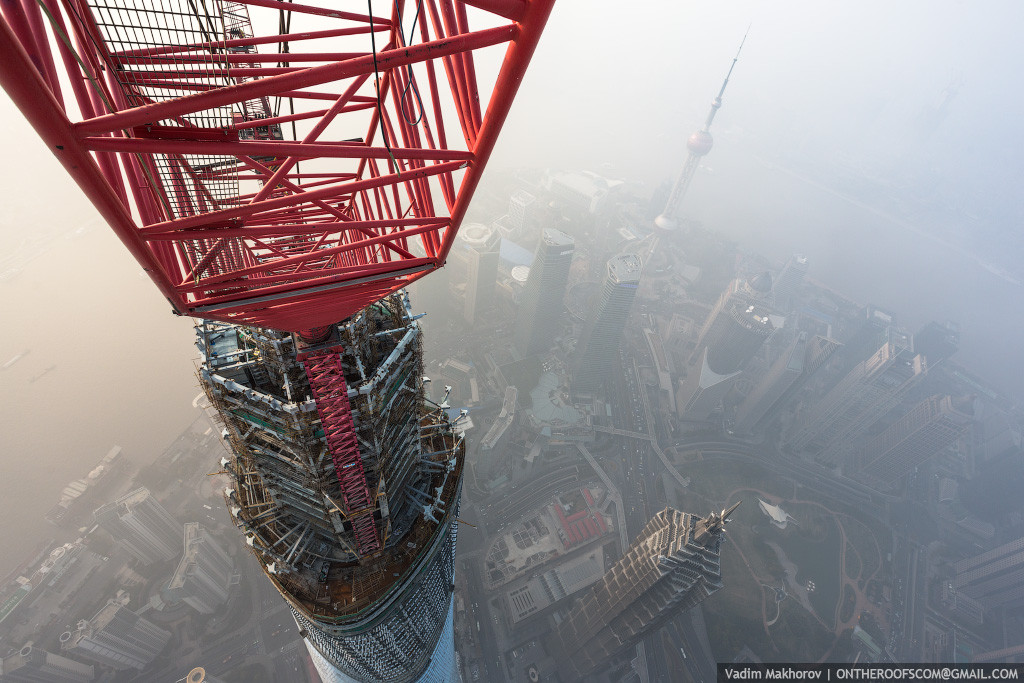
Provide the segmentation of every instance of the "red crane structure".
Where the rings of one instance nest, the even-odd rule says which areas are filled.
[[[222,420],[234,459],[221,461],[233,485],[224,491],[228,506],[268,577],[286,597],[323,680],[451,681],[455,661],[452,631],[455,531],[465,447],[442,402],[429,402],[424,384],[418,326],[396,291],[443,265],[552,8],[553,0],[386,0],[342,3],[328,0],[0,0],[0,84],[179,314],[200,318],[201,382]]]
[[[3,0],[0,27],[0,84],[180,315],[289,331],[309,330],[336,322],[443,265],[547,19],[553,0],[393,0],[376,16],[371,3],[304,3],[274,0]]]

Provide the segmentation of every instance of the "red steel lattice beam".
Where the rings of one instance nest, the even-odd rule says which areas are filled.
[[[342,350],[339,346],[299,355],[314,396],[328,450],[332,457],[336,474],[340,484],[345,508],[343,512],[352,525],[359,555],[364,557],[381,549],[374,518],[373,502],[368,488],[355,434],[340,355]]]
[[[335,322],[443,265],[549,14],[553,0],[397,0],[377,4],[384,12],[372,18],[361,2],[342,7],[332,0],[296,3],[273,0],[165,0],[157,5],[131,0],[28,0],[0,3],[0,83],[179,314],[292,331]],[[480,59],[490,60],[498,69],[477,69]]]

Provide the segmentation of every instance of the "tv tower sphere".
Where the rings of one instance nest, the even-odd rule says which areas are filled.
[[[713,101],[703,127],[689,137],[687,143],[688,155],[683,168],[670,194],[663,211],[653,222],[657,232],[670,232],[679,228],[679,206],[683,199],[700,163],[700,159],[711,151],[714,141],[709,131],[716,115],[722,104],[722,97],[746,39],[745,34],[718,94]]]
[[[713,137],[707,130],[699,130],[688,138],[687,147],[691,154],[702,157],[709,153],[713,145]]]

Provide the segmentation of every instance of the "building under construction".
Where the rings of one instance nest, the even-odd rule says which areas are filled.
[[[177,313],[197,318],[202,384],[221,418],[233,454],[221,464],[233,481],[226,492],[229,508],[268,577],[288,601],[323,681],[447,681],[455,678],[452,606],[456,514],[463,460],[462,444],[442,402],[430,404],[423,389],[420,331],[403,293],[410,283],[444,266],[552,8],[553,0],[437,0],[342,7],[334,0],[161,0],[71,0],[59,3],[3,3],[0,7],[0,85]],[[118,299],[95,292],[105,314],[120,314]]]
[[[420,329],[403,292],[371,305],[348,320],[308,336],[206,321],[196,327],[202,359],[200,374],[205,391],[222,418],[234,458],[221,463],[234,481],[225,493],[232,516],[267,573],[288,602],[320,671],[348,675],[323,680],[454,680],[452,605],[456,514],[460,493],[464,450],[462,438],[448,416],[446,403],[435,404],[425,397]],[[324,394],[325,374],[340,391]]]

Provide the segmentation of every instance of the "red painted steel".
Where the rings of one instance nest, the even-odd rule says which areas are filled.
[[[443,265],[552,7],[553,0],[393,0],[385,17],[338,9],[328,0],[321,5],[270,0],[163,0],[159,5],[138,0],[6,0],[0,4],[0,84],[179,314],[322,336],[323,329]],[[368,486],[354,431],[338,347],[299,355],[313,393],[360,557],[381,550],[374,517],[375,503]],[[477,78],[476,53],[504,46],[506,53],[490,88]],[[472,7],[483,28],[470,31],[468,6]],[[65,101],[60,69],[70,83],[73,100]],[[250,18],[250,7],[266,16]]]
[[[160,4],[131,0],[5,0],[0,25],[0,83],[179,314],[294,331],[337,322],[443,264],[549,14],[553,0],[399,0],[375,4],[381,16],[371,16],[362,2],[251,0],[164,0]],[[500,66],[492,79],[481,79],[480,58]]]
[[[341,488],[346,517],[352,525],[356,539],[358,555],[363,556],[374,553],[381,548],[374,519],[373,499],[368,488],[355,434],[347,392],[347,387],[340,359],[341,347],[332,347],[299,356],[313,393],[325,438]]]

